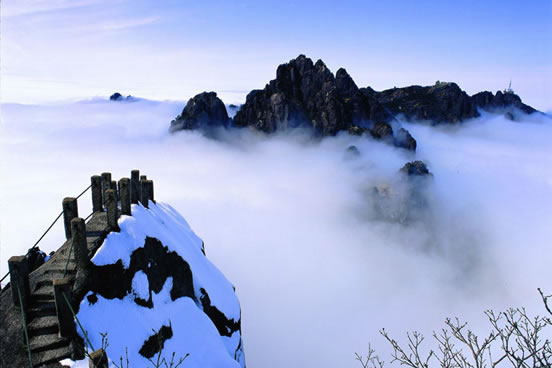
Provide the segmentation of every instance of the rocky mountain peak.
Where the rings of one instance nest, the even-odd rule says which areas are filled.
[[[189,100],[181,114],[175,119],[171,123],[170,131],[173,132],[180,130],[185,130],[203,128],[208,128],[222,125],[223,126],[227,125],[230,120],[223,102],[217,96],[216,92],[204,92],[195,96]]]
[[[322,60],[313,61],[303,54],[277,67],[276,78],[272,80],[262,89],[252,90],[247,96],[246,101],[234,115],[231,126],[238,127],[249,127],[267,133],[300,126],[310,127],[317,136],[332,136],[344,130],[356,135],[367,133],[374,138],[392,142],[395,146],[414,151],[417,143],[409,132],[400,126],[399,118],[414,121],[426,121],[436,124],[459,123],[479,116],[479,110],[502,113],[514,120],[518,111],[530,113],[537,111],[522,103],[520,98],[511,91],[493,93],[484,91],[471,97],[455,83],[438,81],[432,86],[412,86],[390,89],[378,92],[369,87],[359,88],[344,68],[339,68],[335,76]],[[188,102],[181,115],[171,122],[171,131],[218,126],[230,126],[224,103],[212,92],[197,95]]]

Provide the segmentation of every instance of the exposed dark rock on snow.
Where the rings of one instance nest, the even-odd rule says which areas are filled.
[[[138,298],[134,299],[136,303],[152,309],[152,292],[159,293],[168,277],[173,277],[173,287],[170,292],[171,297],[173,301],[181,297],[188,297],[197,300],[194,292],[193,279],[189,264],[185,261],[175,252],[169,252],[167,247],[163,246],[159,240],[147,236],[144,247],[136,249],[131,256],[129,267],[125,269],[120,260],[114,264],[99,266],[92,266],[95,268],[90,273],[89,290],[108,299],[116,298],[121,299],[131,292],[133,278],[138,271],[142,271],[147,275],[149,287],[149,299],[145,300]]]
[[[90,278],[87,288],[93,293],[88,295],[87,299],[90,304],[97,303],[97,294],[107,299],[122,299],[132,291],[132,282],[137,272],[141,271],[146,274],[149,286],[149,296],[147,300],[136,296],[133,301],[142,307],[153,308],[152,293],[159,293],[168,278],[172,277],[172,287],[170,291],[171,301],[183,297],[188,297],[201,307],[207,316],[211,319],[221,336],[232,336],[234,332],[239,331],[241,327],[241,320],[228,319],[217,307],[212,305],[208,293],[201,287],[201,295],[195,295],[193,277],[189,264],[175,252],[171,252],[156,238],[146,237],[144,247],[138,248],[132,253],[129,266],[125,268],[120,260],[113,264],[101,266],[92,265],[93,269],[90,273]],[[143,348],[149,354],[154,355],[157,351],[151,352],[149,347]]]
[[[159,330],[148,338],[144,343],[140,349],[139,352],[141,355],[147,358],[151,358],[161,351],[163,349],[165,341],[173,337],[173,333],[172,326],[168,325],[169,326],[163,325]]]
[[[201,293],[200,300],[203,310],[215,325],[218,331],[221,336],[226,336],[231,337],[235,331],[241,330],[240,329],[241,320],[236,321],[233,319],[229,319],[220,311],[215,306],[211,305],[211,300],[205,289],[201,288],[200,291]]]
[[[181,114],[171,122],[170,131],[175,132],[181,130],[197,129],[210,128],[220,126],[227,126],[230,121],[224,104],[217,96],[216,92],[204,92],[195,96],[189,100]]]

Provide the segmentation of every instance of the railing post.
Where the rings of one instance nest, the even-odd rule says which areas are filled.
[[[73,244],[75,259],[77,270],[83,270],[87,268],[89,260],[88,257],[88,252],[86,236],[86,228],[85,224],[84,219],[80,218],[76,218],[71,221],[71,229],[74,237],[73,240]]]
[[[71,223],[72,219],[78,217],[77,199],[68,197],[63,199],[62,204],[65,229],[66,239],[71,239]]]
[[[131,203],[136,204],[138,203],[139,197],[139,170],[132,170],[131,173],[131,186],[130,190],[131,196]]]
[[[76,331],[73,315],[70,307],[67,303],[67,300],[71,301],[71,291],[72,287],[70,278],[64,278],[62,279],[57,279],[53,280],[54,296],[57,317],[59,328],[59,335],[62,337],[70,337],[75,335]]]
[[[93,212],[99,212],[103,211],[102,199],[101,178],[100,176],[96,175],[95,175],[91,177],[92,202]]]
[[[115,192],[112,188],[105,191],[106,200],[107,222],[109,227],[114,231],[118,231],[119,229],[117,221],[118,217],[118,212]]]
[[[146,184],[148,188],[148,199],[155,203],[154,196],[154,190],[153,181],[151,180],[147,180],[146,183],[148,184]]]
[[[111,189],[115,191],[115,200],[117,204],[119,201],[119,195],[117,183],[115,180],[112,180],[110,188]]]
[[[101,174],[102,194],[102,202],[105,207],[105,191],[109,189],[110,189],[111,183],[111,173],[107,172],[105,172]]]
[[[13,256],[8,261],[11,289],[13,301],[16,308],[22,308],[25,313],[29,304],[30,290],[28,277],[29,273],[28,263],[25,256]],[[22,306],[20,302],[18,289],[21,293]]]
[[[144,207],[148,208],[148,204],[149,200],[150,200],[154,201],[153,192],[153,181],[149,180],[144,180],[140,181],[140,197],[141,195],[140,201]]]
[[[89,368],[104,368],[108,367],[108,360],[106,352],[102,349],[99,349],[89,354]]]
[[[144,204],[143,204],[142,199],[142,181],[148,180],[146,175],[142,175],[140,176],[139,187],[139,191],[138,196],[139,200],[146,208],[147,206],[147,202]]]
[[[124,215],[131,215],[131,195],[130,180],[127,178],[123,178],[119,180],[119,191],[121,206],[121,213]]]

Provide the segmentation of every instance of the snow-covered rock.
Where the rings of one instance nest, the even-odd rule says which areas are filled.
[[[77,315],[94,349],[102,347],[102,335],[108,337],[107,356],[118,364],[122,356],[125,361],[127,352],[130,366],[149,366],[148,357],[157,362],[161,346],[161,357],[170,361],[173,354],[176,362],[179,358],[185,358],[185,367],[245,367],[241,330],[241,317],[240,306],[232,285],[218,269],[206,258],[202,240],[192,231],[185,219],[167,204],[149,202],[149,209],[139,205],[132,205],[132,216],[122,216],[119,220],[120,232],[111,232],[91,261],[94,263],[90,290],[82,301]]]

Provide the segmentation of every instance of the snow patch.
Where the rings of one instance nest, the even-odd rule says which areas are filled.
[[[149,298],[149,284],[147,276],[144,272],[138,271],[135,275],[132,282],[132,291],[136,297],[146,300]]]
[[[146,237],[156,238],[170,252],[174,252],[189,264],[193,280],[195,298],[183,297],[172,300],[173,277],[167,277],[159,294],[151,291],[147,271],[138,270],[133,276],[130,292],[121,299],[108,299],[98,294],[89,298],[94,293],[89,292],[81,303],[78,316],[94,349],[102,348],[102,335],[108,336],[107,356],[116,362],[128,352],[130,366],[147,366],[151,364],[139,352],[144,343],[163,326],[171,326],[174,335],[165,341],[161,356],[170,359],[174,351],[176,359],[186,357],[185,367],[230,367],[237,368],[245,366],[240,330],[236,331],[229,337],[220,335],[214,323],[204,311],[200,299],[202,288],[207,292],[212,306],[217,308],[229,320],[239,321],[241,316],[239,303],[232,285],[216,267],[207,259],[202,251],[203,242],[192,230],[182,216],[167,204],[150,202],[147,209],[140,204],[132,206],[132,216],[122,216],[119,220],[120,232],[110,232],[91,261],[99,267],[120,262],[128,270],[133,252],[144,246]],[[148,300],[151,292],[153,308],[137,304],[136,299]],[[78,361],[72,367],[78,367]],[[84,337],[83,331],[78,332]]]

